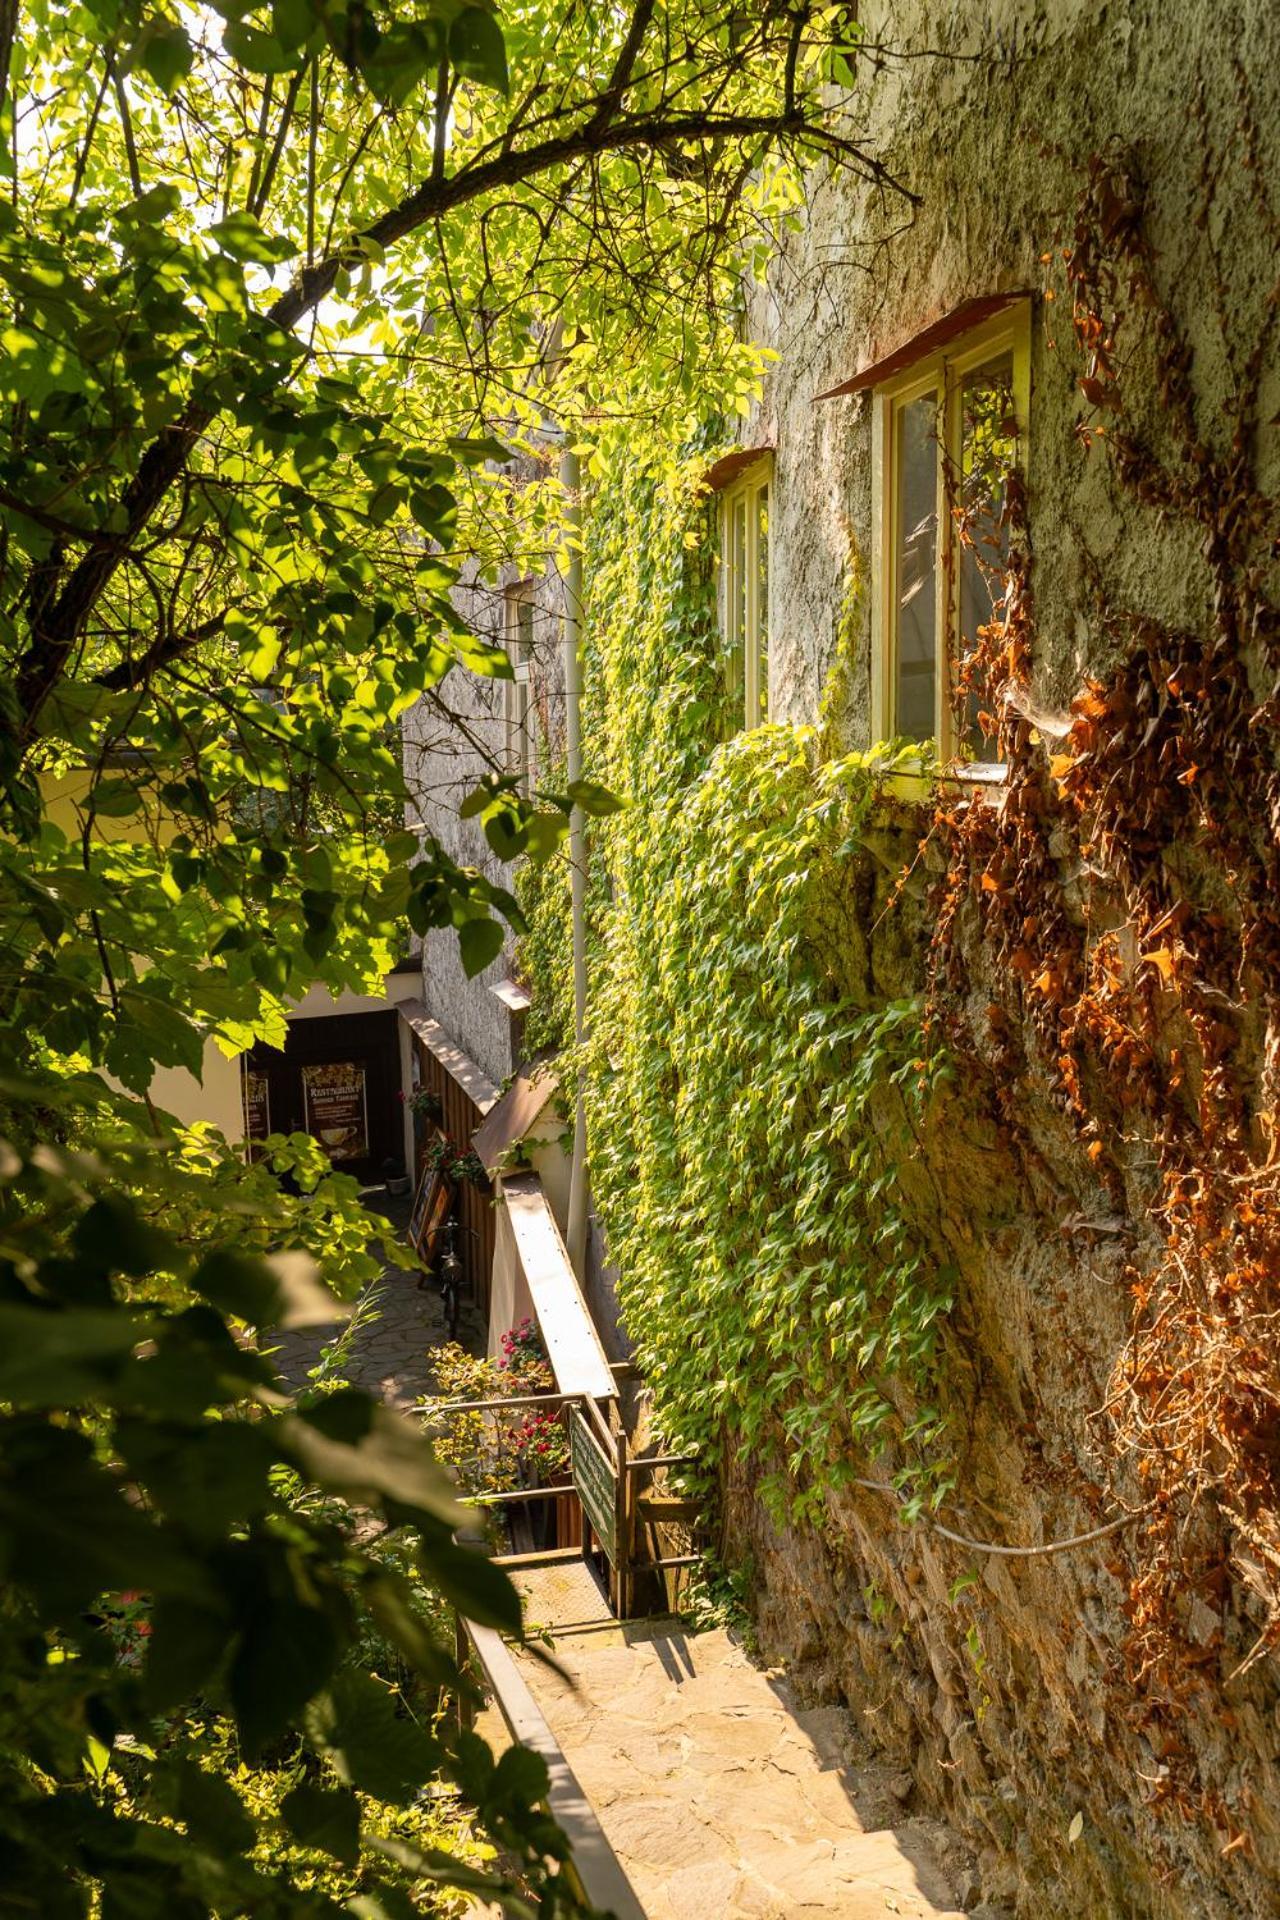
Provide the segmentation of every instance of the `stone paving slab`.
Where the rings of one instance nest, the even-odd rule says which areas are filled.
[[[908,1920],[963,1920],[923,1823],[867,1832],[859,1818],[842,1749],[848,1718],[838,1708],[799,1713],[783,1679],[760,1670],[727,1633],[690,1634],[667,1623],[655,1629],[619,1628],[627,1639],[610,1644],[597,1634],[556,1634],[553,1653],[567,1680],[524,1654],[519,1656],[525,1677],[652,1920],[880,1920],[894,1913]]]

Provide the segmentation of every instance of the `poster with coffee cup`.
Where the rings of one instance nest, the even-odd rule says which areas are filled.
[[[262,1143],[271,1131],[268,1076],[262,1071],[246,1066],[242,1075],[243,1118],[247,1157],[251,1162],[261,1157],[264,1149]]]
[[[307,1129],[320,1144],[334,1163],[366,1158],[369,1152],[364,1064],[352,1062],[331,1062],[305,1066],[302,1070]]]

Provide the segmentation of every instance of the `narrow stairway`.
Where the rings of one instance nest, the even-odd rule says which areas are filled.
[[[731,1635],[722,1631],[691,1633],[672,1620],[619,1624],[611,1617],[585,1563],[519,1571],[530,1634],[548,1634],[563,1680],[529,1652],[516,1653],[517,1667],[564,1753],[650,1920],[819,1920],[882,1920],[889,1913],[920,1920],[962,1920],[934,1842],[946,1830],[916,1821],[867,1830],[854,1804],[852,1775],[844,1756],[848,1715],[836,1708],[800,1711],[782,1678],[760,1670]],[[497,1744],[506,1740],[501,1719],[491,1710],[481,1730]]]

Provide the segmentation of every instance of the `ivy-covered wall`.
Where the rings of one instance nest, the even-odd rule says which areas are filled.
[[[1044,1073],[1022,1064],[1015,1137],[994,1094],[1000,1061],[957,1063],[941,1036],[943,1001],[930,954],[949,852],[930,803],[893,798],[892,753],[839,751],[836,729],[773,725],[725,740],[709,565],[715,521],[696,485],[704,455],[680,465],[619,461],[596,490],[588,536],[590,769],[629,803],[594,832],[588,1105],[593,1187],[624,1314],[669,1439],[699,1447],[711,1471],[723,1558],[742,1575],[765,1649],[786,1659],[809,1697],[853,1705],[874,1743],[907,1768],[908,1800],[948,1815],[977,1847],[984,1889],[1032,1916],[1060,1897],[1090,1915],[1266,1913],[1268,1874],[1237,1852],[1217,1862],[1247,1808],[1261,1847],[1276,1744],[1265,1675],[1233,1693],[1229,1730],[1213,1687],[1194,1738],[1196,1789],[1214,1798],[1212,1817],[1133,1783],[1176,1775],[1161,1745],[1169,1704],[1132,1693],[1126,1662],[1128,1578],[1108,1523],[1106,1437],[1097,1420],[1111,1362],[1127,1340],[1126,1241],[1100,1213],[1087,1158]],[[563,888],[544,876],[532,901],[536,980],[545,1006],[565,987]],[[994,959],[971,920],[955,934],[971,999],[993,993]],[[1010,1559],[978,1550],[982,1543],[1050,1543],[1104,1530],[1076,1552]],[[1221,1633],[1199,1602],[1186,1617],[1203,1650]]]
[[[910,1430],[913,1490],[930,1485],[933,1415],[927,1403],[935,1321],[949,1303],[950,1274],[907,1230],[895,1172],[929,1106],[939,1064],[922,1033],[919,999],[870,974],[864,920],[873,893],[865,844],[877,834],[877,783],[864,754],[823,760],[814,730],[770,725],[720,742],[723,718],[707,563],[710,513],[695,489],[696,467],[678,476],[630,475],[602,488],[591,521],[589,631],[599,774],[630,802],[599,839],[588,1073],[592,1179],[629,1328],[670,1436],[723,1467],[741,1447],[780,1449],[763,1494],[777,1514],[806,1512],[884,1432]]]
[[[588,1082],[593,1186],[626,1315],[671,1438],[698,1443],[716,1477],[721,1551],[744,1578],[762,1643],[814,1700],[843,1700],[902,1769],[905,1801],[944,1811],[978,1848],[983,1891],[1030,1920],[1054,1909],[1114,1920],[1266,1920],[1280,1884],[1280,1460],[1273,1409],[1280,1403],[1280,1200],[1275,1112],[1280,1083],[1280,774],[1276,237],[1280,234],[1280,28],[1273,10],[1009,3],[979,12],[940,5],[864,11],[868,36],[891,48],[851,104],[919,205],[823,179],[748,309],[751,333],[776,353],[741,443],[774,445],[770,726],[726,740],[711,584],[711,519],[695,483],[709,455],[606,447],[592,496],[587,567],[589,769],[629,803],[594,833]],[[925,801],[883,791],[870,738],[871,422],[865,397],[816,403],[814,395],[970,296],[1020,287],[1035,294],[1027,486],[1010,493],[1014,554],[982,667],[1008,778],[987,797],[945,782]],[[562,886],[547,878],[534,914],[542,1004],[566,982]]]

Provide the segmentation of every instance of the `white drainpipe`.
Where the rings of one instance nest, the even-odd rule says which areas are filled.
[[[579,642],[582,589],[580,467],[577,453],[566,442],[561,451],[560,478],[565,497],[566,532],[569,539],[563,629],[563,659],[565,690],[567,769],[569,783],[582,779],[581,715],[582,673]],[[572,940],[574,991],[575,1043],[581,1049],[587,1033],[586,910],[587,845],[585,820],[581,806],[574,805],[570,814],[569,845],[571,872]],[[577,1075],[574,1135],[567,1231],[567,1252],[579,1279],[584,1278],[587,1240],[586,1124],[582,1074]]]

